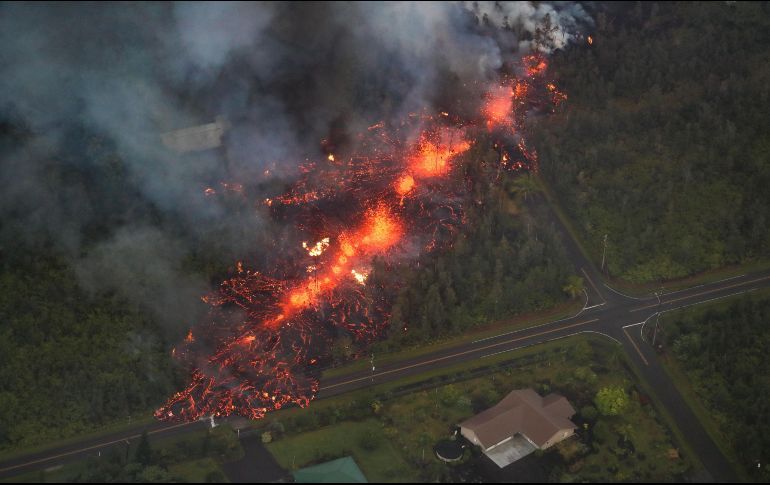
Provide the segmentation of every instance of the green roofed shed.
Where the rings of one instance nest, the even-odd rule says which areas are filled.
[[[298,470],[293,473],[294,478],[296,483],[369,483],[361,471],[352,457],[348,456],[342,458]]]

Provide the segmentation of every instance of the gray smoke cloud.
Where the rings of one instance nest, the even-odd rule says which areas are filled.
[[[563,3],[497,2],[459,3],[417,2],[289,3],[187,2],[123,4],[43,4],[5,3],[0,6],[0,119],[29,131],[18,143],[3,146],[0,170],[0,245],[51,241],[73,258],[82,286],[95,291],[114,291],[152,312],[159,321],[177,327],[195,319],[195,303],[210,283],[184,269],[184,262],[215,234],[221,258],[257,253],[270,240],[284,241],[290,230],[276,226],[251,204],[233,204],[232,199],[205,196],[203,189],[223,181],[243,183],[252,202],[295,176],[298,162],[321,154],[320,140],[329,139],[339,150],[353,150],[353,134],[376,122],[401,120],[407,113],[433,108],[445,98],[463,97],[445,86],[482,86],[496,78],[499,67],[517,51],[531,49],[532,34],[547,14],[557,29],[553,49],[564,46],[580,22],[591,21],[579,5]],[[226,118],[231,126],[220,149],[183,156],[163,146],[160,133],[213,121],[218,115]]]

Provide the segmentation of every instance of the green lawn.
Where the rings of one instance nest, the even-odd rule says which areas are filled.
[[[169,467],[169,471],[176,477],[183,479],[186,483],[206,483],[209,476],[216,475],[225,481],[227,481],[220,465],[213,459],[209,457],[200,459],[176,464]]]
[[[288,470],[295,470],[313,464],[348,455],[352,456],[370,482],[418,481],[414,471],[404,460],[392,442],[385,437],[383,426],[377,419],[368,419],[360,422],[345,422],[289,437],[267,444],[268,448],[281,466]]]

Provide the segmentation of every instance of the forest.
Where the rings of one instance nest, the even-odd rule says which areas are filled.
[[[597,15],[591,44],[556,52],[552,60],[553,73],[570,98],[562,111],[533,126],[543,176],[553,187],[595,262],[600,264],[605,234],[607,238],[606,258],[608,274],[636,283],[678,278],[725,265],[751,263],[770,257],[770,126],[766,119],[770,106],[770,6],[765,2],[638,2],[633,9],[611,5]]]
[[[239,238],[253,244],[271,233],[243,227],[241,214],[254,210],[246,197],[228,201],[229,212],[222,222],[201,227],[196,234],[186,234],[184,226],[133,191],[123,161],[107,140],[87,128],[68,132],[70,148],[38,162],[53,199],[48,207],[33,209],[21,202],[3,207],[0,255],[0,417],[0,450],[27,447],[147,416],[181,385],[183,371],[174,364],[170,352],[202,314],[194,305],[229,272],[237,258],[257,253],[261,243],[241,253],[226,241]],[[392,303],[390,330],[379,344],[380,350],[391,350],[456,333],[519,313],[553,307],[569,297],[563,289],[572,273],[557,234],[537,212],[544,209],[529,203],[530,195],[538,189],[532,177],[508,173],[492,184],[499,155],[482,140],[459,164],[453,177],[476,181],[468,196],[473,200],[462,224],[439,248],[416,261],[385,265],[377,261],[367,286],[371,292],[379,285],[398,289],[386,300]],[[91,269],[88,254],[100,254],[103,243],[119,240],[126,220],[134,227],[151,227],[158,235],[139,241],[144,253],[118,244],[107,247],[114,253]],[[20,127],[4,123],[0,139],[6,155],[34,142],[36,136]],[[77,225],[58,228],[30,226],[29,211],[60,210],[62,221],[74,219],[67,213],[78,212]],[[337,352],[351,338],[343,334],[332,351],[340,362],[367,348],[363,345]],[[153,257],[154,268],[135,270],[135,258]],[[56,188],[74,185],[80,189],[67,195]],[[229,231],[242,231],[233,238],[220,237]],[[186,244],[172,244],[176,237]],[[196,287],[188,281],[204,281]]]
[[[770,345],[770,333],[766,324],[770,319],[770,298],[757,296],[747,296],[733,302],[705,311],[693,311],[667,317],[663,326],[666,344],[683,368],[690,383],[698,398],[712,414],[720,432],[744,469],[758,482],[767,482],[770,478],[764,459],[770,451],[770,375],[770,361],[767,350]]]

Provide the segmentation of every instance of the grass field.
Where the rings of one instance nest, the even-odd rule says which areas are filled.
[[[226,479],[220,465],[213,459],[208,457],[200,459],[176,464],[169,467],[169,471],[175,476],[180,478],[188,483],[206,483],[209,476],[217,476]]]
[[[280,465],[287,470],[295,470],[311,464],[349,455],[353,457],[370,482],[401,481],[417,481],[418,477],[393,444],[386,439],[376,438],[383,433],[383,427],[380,421],[373,418],[358,422],[344,422],[331,426],[285,438],[267,445],[269,451],[273,454]]]

